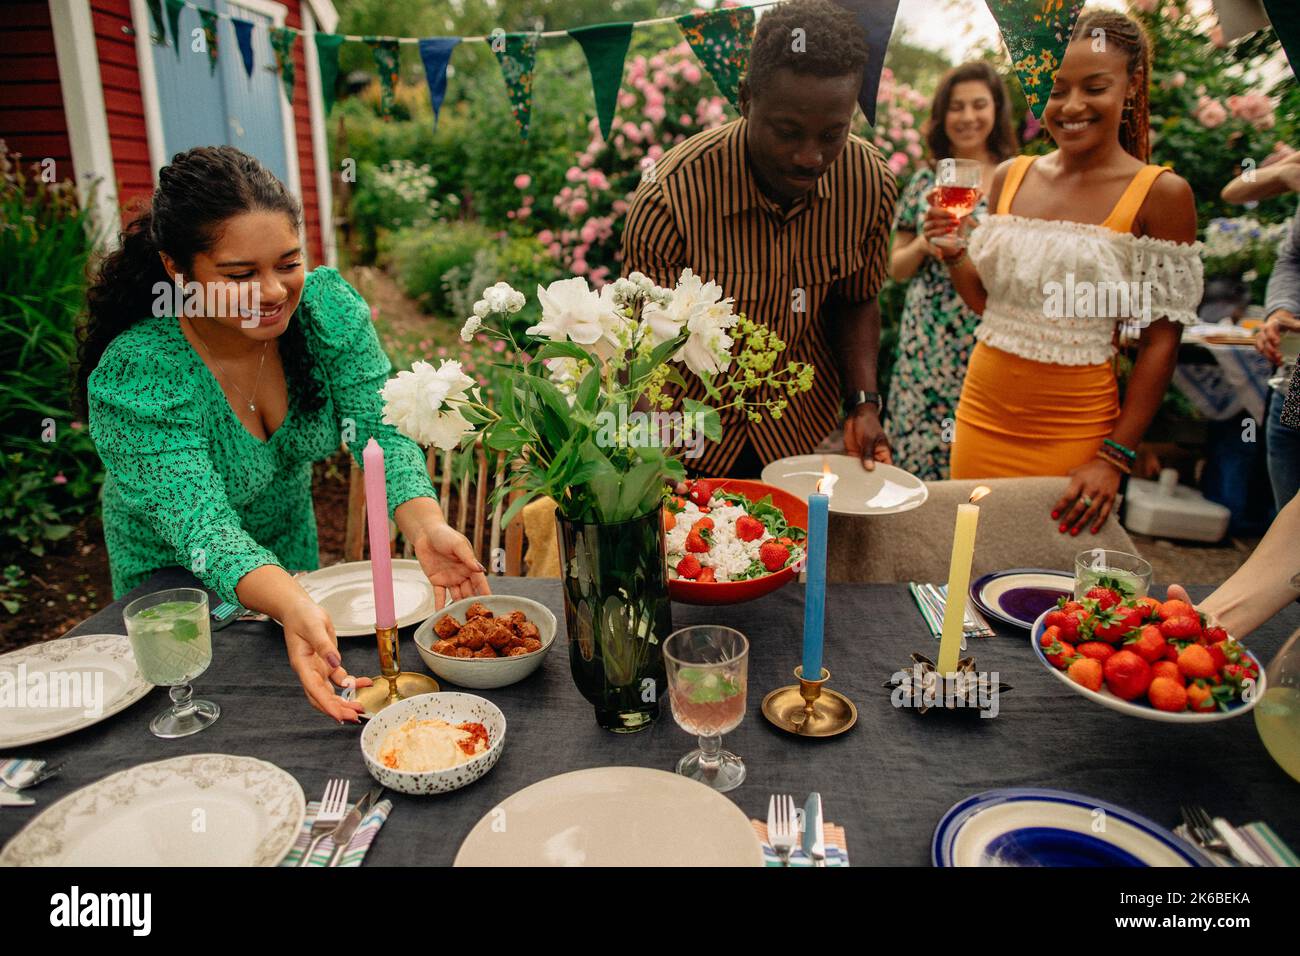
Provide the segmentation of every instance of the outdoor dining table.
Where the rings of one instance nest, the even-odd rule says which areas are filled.
[[[751,640],[746,718],[723,742],[745,760],[749,776],[729,797],[751,818],[765,818],[770,794],[789,793],[801,804],[810,789],[821,792],[827,821],[845,826],[850,860],[855,865],[928,865],[935,824],[956,801],[994,787],[1044,787],[1071,791],[1128,808],[1172,829],[1182,803],[1198,803],[1238,825],[1263,819],[1291,846],[1300,848],[1300,786],[1268,756],[1250,715],[1194,727],[1131,718],[1096,705],[1064,687],[1035,657],[1025,632],[1001,626],[996,636],[969,641],[978,669],[995,672],[1014,689],[1001,696],[998,716],[985,720],[970,711],[920,713],[895,708],[882,683],[917,651],[933,657],[938,649],[903,583],[830,585],[827,599],[825,663],[833,686],[856,703],[860,719],[849,732],[831,739],[799,739],[768,724],[759,710],[765,693],[792,680],[800,655],[804,594],[796,583],[749,603],[724,607],[672,606],[674,626],[713,622],[738,628]],[[66,763],[63,773],[33,791],[36,806],[0,809],[0,844],[54,801],[103,777],[138,764],[184,754],[216,752],[264,758],[296,777],[309,800],[319,798],[328,776],[346,775],[356,794],[371,783],[359,749],[360,726],[337,724],[310,707],[286,659],[281,630],[274,622],[239,621],[215,633],[212,666],[194,682],[196,695],[219,702],[223,714],[211,728],[188,738],[163,741],[149,734],[148,723],[168,700],[165,688],[93,727],[13,754]],[[365,866],[449,865],[474,824],[500,802],[530,784],[564,772],[599,766],[632,765],[671,771],[695,741],[674,723],[666,700],[658,722],[639,734],[617,735],[601,730],[570,676],[560,585],[556,579],[492,578],[493,592],[529,597],[551,608],[561,629],[540,670],[516,685],[478,692],[500,706],[508,722],[504,754],[487,776],[458,791],[433,797],[388,793],[395,807],[365,859]],[[125,633],[121,611],[131,598],[160,589],[195,585],[187,571],[168,568],[70,633]],[[1248,644],[1266,664],[1300,622],[1300,607],[1293,604],[1249,637]],[[344,664],[355,675],[379,672],[374,638],[339,638]],[[412,627],[402,631],[403,668],[425,670],[411,639]],[[1211,588],[1188,588],[1199,601]]]

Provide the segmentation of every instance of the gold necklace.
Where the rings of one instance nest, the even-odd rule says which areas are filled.
[[[222,375],[237,392],[250,411],[256,412],[255,398],[264,366],[269,339],[264,341],[261,358],[251,398],[244,393],[225,370],[220,362],[211,351],[196,324],[191,320],[190,324],[204,349],[212,360],[217,366]]]

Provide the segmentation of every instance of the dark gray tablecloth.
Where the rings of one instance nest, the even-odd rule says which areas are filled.
[[[771,792],[791,793],[801,805],[810,788],[821,791],[828,820],[847,827],[850,856],[854,864],[926,865],[935,824],[954,802],[988,788],[1018,786],[1061,788],[1119,804],[1173,827],[1181,802],[1196,801],[1238,823],[1264,819],[1293,847],[1300,848],[1299,786],[1266,754],[1250,716],[1193,728],[1129,718],[1096,706],[1067,691],[1035,660],[1024,633],[1009,630],[972,644],[979,668],[996,671],[1015,689],[1002,697],[999,717],[982,720],[969,713],[921,715],[893,708],[882,682],[917,650],[933,657],[938,651],[904,585],[830,585],[825,662],[836,686],[856,703],[860,716],[856,728],[837,739],[801,740],[772,729],[759,712],[764,693],[791,680],[800,655],[803,589],[795,583],[759,601],[720,609],[673,605],[673,624],[724,623],[741,629],[751,639],[750,688],[746,719],[724,744],[745,759],[749,778],[729,796],[751,817],[764,817]],[[359,749],[360,728],[335,724],[310,707],[286,661],[280,630],[271,623],[235,623],[214,635],[214,663],[196,683],[197,693],[221,703],[222,717],[212,728],[189,738],[165,742],[150,735],[147,723],[168,701],[165,688],[97,726],[14,754],[68,762],[63,775],[39,787],[36,807],[0,809],[0,841],[6,841],[43,807],[96,779],[143,762],[189,753],[220,752],[265,758],[297,777],[309,799],[318,798],[328,775],[346,774],[355,790],[370,783]],[[538,672],[518,685],[481,693],[502,708],[510,726],[503,756],[487,777],[454,793],[429,798],[393,794],[394,810],[367,857],[367,865],[448,865],[471,827],[498,802],[527,785],[566,771],[606,765],[635,765],[670,770],[694,740],[676,726],[667,710],[653,728],[627,737],[603,732],[571,680],[563,631]],[[1300,611],[1294,605],[1251,637],[1249,644],[1266,663],[1300,622]],[[497,578],[494,590],[539,599],[563,619],[559,584],[554,580]],[[344,661],[353,674],[378,672],[374,638],[341,638]],[[123,600],[87,620],[72,633],[123,632]],[[186,571],[162,571],[136,593],[194,583]],[[405,668],[424,669],[406,630],[402,632]]]

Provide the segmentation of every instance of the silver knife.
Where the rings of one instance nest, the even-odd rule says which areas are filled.
[[[825,851],[821,796],[817,791],[808,796],[804,809],[805,827],[802,842],[802,847],[806,855],[812,860],[815,867],[825,867]]]
[[[350,841],[361,821],[379,799],[385,788],[381,785],[373,788],[355,805],[331,835],[335,847],[328,862],[327,867],[337,866],[347,848]]]

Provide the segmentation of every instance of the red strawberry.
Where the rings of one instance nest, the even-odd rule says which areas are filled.
[[[1163,659],[1167,661],[1176,663],[1180,649],[1180,645],[1170,643],[1166,643],[1164,652]]]
[[[1193,607],[1186,602],[1175,599],[1164,601],[1160,606],[1159,615],[1162,620],[1169,620],[1173,618],[1186,616],[1195,617],[1197,613]]]
[[[1126,646],[1151,664],[1164,658],[1166,643],[1159,626],[1149,624],[1142,627],[1138,636],[1126,642]]]
[[[685,546],[686,551],[696,553],[702,553],[707,552],[710,548],[709,544],[701,535],[700,531],[696,529],[692,529],[689,533],[686,539]]]
[[[1217,672],[1222,672],[1229,662],[1227,643],[1225,640],[1220,642],[1206,645]]]
[[[1075,648],[1070,644],[1061,640],[1060,629],[1056,627],[1047,627],[1040,638],[1040,645],[1046,658],[1051,664],[1059,669],[1064,669],[1068,663],[1075,655]]]
[[[1137,599],[1138,604],[1145,612],[1147,618],[1149,619],[1158,617],[1161,604],[1162,603],[1151,597],[1145,596]]]
[[[702,567],[698,559],[691,554],[687,554],[679,562],[676,568],[677,573],[681,578],[690,579],[694,579],[698,577],[702,571]]]
[[[789,560],[790,552],[788,548],[775,541],[767,541],[760,546],[759,557],[767,571],[774,572],[781,570]]]
[[[1097,624],[1094,628],[1094,636],[1102,640],[1114,643],[1127,636],[1129,632],[1141,627],[1143,618],[1141,610],[1134,608],[1116,607],[1110,612],[1101,612],[1096,616]]]
[[[1074,658],[1067,670],[1067,676],[1077,683],[1093,691],[1099,691],[1103,681],[1103,665],[1095,659],[1084,657]]]
[[[1188,701],[1187,707],[1194,712],[1209,712],[1217,710],[1217,704],[1211,687],[1204,681],[1197,680],[1186,686]]]
[[[1180,616],[1171,618],[1167,618],[1159,625],[1161,632],[1168,641],[1191,641],[1199,637],[1201,633],[1201,626],[1199,620],[1193,616]]]
[[[1077,644],[1077,652],[1082,656],[1103,662],[1117,651],[1108,643],[1097,641],[1090,641]]]
[[[1188,693],[1181,682],[1167,677],[1156,677],[1151,681],[1147,692],[1149,701],[1156,709],[1171,712],[1180,712],[1186,709],[1188,702]]]
[[[1157,677],[1165,677],[1173,679],[1177,681],[1181,684],[1185,684],[1185,680],[1174,661],[1165,660],[1161,660],[1152,664],[1152,672],[1153,680]]]
[[[1213,659],[1208,651],[1204,646],[1197,644],[1186,646],[1178,655],[1178,666],[1183,675],[1189,679],[1214,677],[1217,673]]]
[[[699,575],[696,579],[697,583],[716,583],[716,577],[715,568],[708,566],[703,566],[700,571]]]
[[[712,482],[704,479],[699,479],[692,484],[689,493],[689,499],[701,508],[707,506],[711,500],[714,486]]]
[[[1045,625],[1059,627],[1064,638],[1072,641],[1078,638],[1081,620],[1080,615],[1060,609],[1049,612],[1044,619]]]
[[[1227,640],[1229,637],[1225,629],[1218,626],[1204,627],[1201,638],[1203,642],[1207,644],[1215,644]]]
[[[1088,599],[1097,601],[1099,607],[1103,610],[1107,610],[1119,604],[1121,600],[1120,594],[1115,590],[1108,587],[1096,586],[1088,590],[1085,596]]]
[[[1151,669],[1149,664],[1137,654],[1128,650],[1121,650],[1107,659],[1103,666],[1105,680],[1112,693],[1124,700],[1133,700],[1145,693],[1151,681]]]
[[[738,539],[745,541],[752,541],[761,538],[765,529],[763,524],[755,518],[749,515],[743,515],[737,519],[735,526],[735,532]]]
[[[696,520],[692,526],[692,530],[700,530],[705,529],[710,530],[714,529],[714,522],[711,517],[705,516]]]

